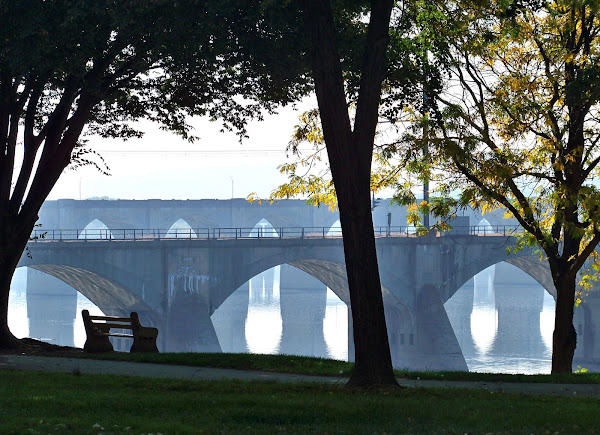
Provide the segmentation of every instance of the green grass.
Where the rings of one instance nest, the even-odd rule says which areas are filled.
[[[406,389],[359,392],[326,385],[228,381],[209,382],[143,379],[132,377],[25,372],[0,370],[0,433],[161,433],[220,432],[268,432],[287,431],[295,433],[318,432],[343,433],[562,433],[600,433],[600,420],[597,412],[600,405],[600,399],[515,395],[466,390],[420,389]]]
[[[146,353],[109,352],[102,354],[79,354],[83,357],[87,358],[126,361],[155,363],[202,367],[229,368],[244,370],[256,370],[273,372],[331,376],[349,376],[353,367],[353,363],[329,359],[287,355],[279,355],[219,353],[162,353],[158,354]]]
[[[169,364],[204,367],[232,368],[246,370],[259,370],[273,372],[331,376],[349,376],[353,368],[353,363],[327,359],[285,355],[234,354],[224,353],[193,353],[133,354],[121,352],[111,352],[104,354],[80,354],[80,357],[113,360]],[[588,373],[553,375],[521,375],[463,372],[436,372],[432,371],[414,372],[403,370],[395,370],[396,376],[401,378],[418,379],[500,382],[571,383],[587,383],[600,384],[600,373]]]

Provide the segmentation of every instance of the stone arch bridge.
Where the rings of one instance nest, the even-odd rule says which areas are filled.
[[[221,351],[209,316],[238,288],[256,275],[277,265],[289,264],[311,275],[329,287],[349,306],[349,299],[341,237],[266,237],[262,238],[194,239],[79,240],[38,240],[28,244],[30,256],[24,255],[18,265],[31,267],[58,278],[75,288],[109,315],[124,315],[137,310],[145,323],[157,326],[162,333],[159,337],[162,350],[193,351]],[[506,248],[514,244],[514,237],[502,235],[447,235],[434,237],[405,236],[377,237],[377,250],[393,361],[396,367],[467,370],[467,366],[445,311],[443,305],[463,284],[483,269],[502,261],[515,265],[533,277],[550,293],[554,292],[547,264],[531,251],[525,250],[508,256]]]

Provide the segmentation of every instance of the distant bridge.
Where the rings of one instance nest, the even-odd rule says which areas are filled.
[[[121,315],[137,310],[146,323],[156,325],[162,332],[161,349],[175,351],[219,351],[220,347],[209,316],[238,288],[256,275],[277,265],[289,264],[309,274],[328,286],[349,306],[349,299],[342,241],[338,233],[326,227],[282,227],[274,231],[243,228],[174,231],[164,230],[131,229],[90,232],[82,230],[44,230],[45,236],[29,243],[30,257],[24,254],[18,266],[32,267],[60,279],[78,290],[107,314]],[[500,233],[488,234],[489,228],[466,227],[440,236],[416,236],[404,227],[384,227],[375,229],[379,265],[394,365],[399,367],[467,370],[466,364],[443,305],[465,282],[489,266],[505,261],[520,268],[533,277],[553,295],[554,291],[547,264],[529,249],[508,257],[506,248],[515,245],[514,236],[509,235],[514,228],[504,227]]]

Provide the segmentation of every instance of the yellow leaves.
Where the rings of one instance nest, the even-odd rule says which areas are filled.
[[[485,203],[481,204],[481,211],[483,215],[499,208],[499,205],[495,203],[489,202],[483,202]]]
[[[298,165],[297,161],[292,163],[286,163],[278,166],[277,168],[281,174],[291,174],[295,173]]]
[[[299,116],[299,124],[294,127],[294,131],[290,145],[292,148],[302,142],[308,142],[314,145],[319,145],[324,143],[323,135],[320,120],[320,115],[318,109],[312,109],[307,111],[306,111]]]

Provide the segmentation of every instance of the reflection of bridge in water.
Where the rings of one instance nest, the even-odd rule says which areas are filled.
[[[47,235],[56,239],[43,239],[29,244],[32,259],[24,256],[19,265],[32,267],[62,280],[78,290],[106,313],[120,315],[137,310],[146,322],[160,328],[161,349],[177,351],[218,351],[222,349],[210,316],[243,284],[249,287],[248,297],[258,297],[252,278],[276,266],[287,264],[307,273],[328,287],[345,303],[349,304],[341,239],[324,231],[300,230],[294,238],[290,228],[280,231],[253,229],[243,238],[244,230],[238,229],[223,239],[189,237],[181,239],[182,233],[165,231],[165,238],[149,237],[150,232],[132,229],[119,239],[117,231],[106,239],[88,240],[75,238],[68,240],[67,232],[49,231]],[[506,247],[514,243],[512,235],[472,235],[467,231],[435,237],[417,237],[401,231],[403,235],[394,237],[395,230],[386,228],[376,240],[390,340],[395,366],[437,369],[467,369],[464,358],[443,305],[460,287],[479,272],[503,260],[525,271],[552,293],[552,288],[546,264],[528,250],[507,257]],[[286,344],[300,339],[304,334],[295,334],[290,325],[303,322],[303,312],[297,308],[299,292],[295,295],[281,295],[282,341],[280,350],[284,353]],[[276,279],[263,280],[262,292],[272,288]],[[241,328],[243,313],[239,319],[231,319],[232,328]],[[243,322],[251,321],[253,313],[247,311]],[[320,297],[324,304],[327,294],[324,286]],[[288,272],[284,272],[279,281],[286,282]]]

